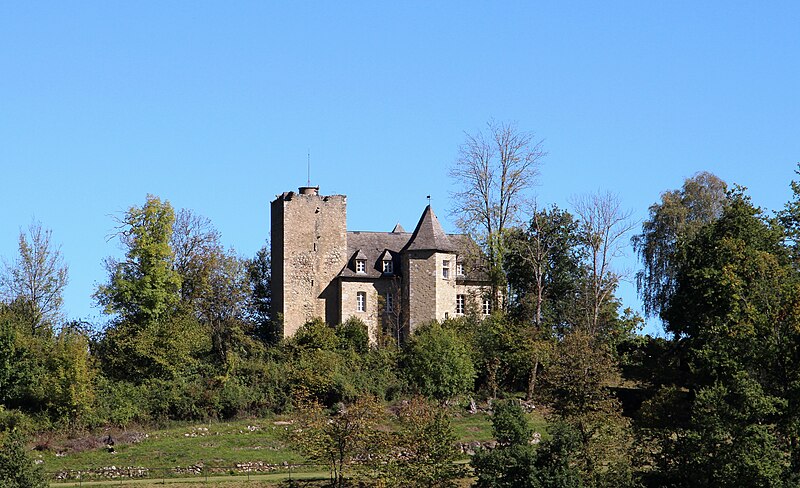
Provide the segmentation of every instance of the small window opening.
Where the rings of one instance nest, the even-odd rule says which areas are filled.
[[[357,292],[356,298],[357,304],[357,311],[360,312],[365,312],[366,310],[366,292]]]
[[[456,297],[456,313],[459,314],[463,314],[464,312],[465,299],[465,295],[459,293]]]

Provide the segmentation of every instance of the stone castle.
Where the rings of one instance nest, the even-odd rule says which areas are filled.
[[[391,232],[363,232],[347,230],[346,195],[321,196],[318,187],[300,187],[298,192],[284,192],[271,203],[271,236],[273,316],[282,319],[284,337],[291,337],[306,321],[319,317],[332,326],[355,316],[367,325],[371,340],[375,340],[379,331],[395,335],[400,341],[421,324],[469,313],[490,314],[489,285],[476,244],[464,234],[445,234],[430,205],[426,207],[414,231],[408,234],[398,223]]]

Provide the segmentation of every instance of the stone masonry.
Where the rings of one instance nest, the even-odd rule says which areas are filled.
[[[462,234],[445,234],[430,206],[426,207],[413,233],[406,232],[399,224],[390,232],[347,232],[346,227],[346,197],[342,195],[320,196],[318,187],[301,187],[298,192],[284,192],[271,203],[271,222],[273,315],[283,320],[283,335],[290,338],[306,321],[319,317],[332,326],[355,316],[367,325],[373,341],[381,331],[403,338],[424,323],[471,312],[488,313],[488,281],[476,255],[474,242]]]

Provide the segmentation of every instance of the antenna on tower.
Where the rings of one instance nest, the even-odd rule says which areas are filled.
[[[310,150],[309,148],[307,155],[307,186],[309,187],[311,186],[310,181]]]

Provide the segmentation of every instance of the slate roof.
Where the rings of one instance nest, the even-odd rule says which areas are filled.
[[[404,232],[398,223],[392,232],[347,231],[347,252],[348,262],[338,276],[345,278],[365,278],[374,279],[390,276],[383,273],[382,262],[387,251],[393,262],[394,275],[403,275],[400,253],[406,250],[426,250],[458,253],[458,262],[464,264],[464,275],[456,278],[471,281],[484,281],[488,278],[481,262],[480,251],[474,241],[464,234],[446,234],[430,206],[426,206],[414,233]],[[356,273],[355,266],[355,259],[366,259],[366,273]]]
[[[456,248],[441,226],[430,205],[428,205],[425,209],[410,239],[403,250],[407,250],[418,251],[423,250],[453,252]]]
[[[348,263],[340,273],[341,277],[359,277],[378,278],[384,276],[382,272],[382,258],[385,250],[389,251],[393,259],[395,273],[397,273],[401,264],[399,254],[412,235],[406,232],[375,232],[347,231],[347,243]],[[358,253],[358,259],[366,259],[366,274],[355,272],[355,258]]]

